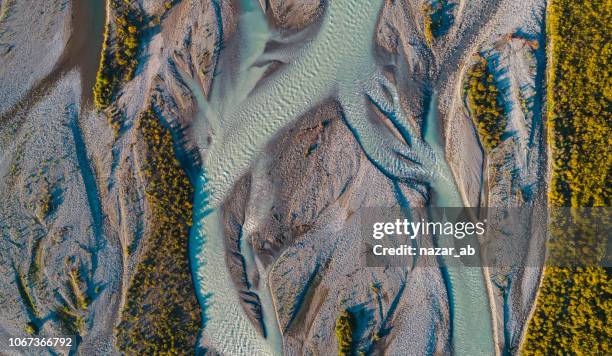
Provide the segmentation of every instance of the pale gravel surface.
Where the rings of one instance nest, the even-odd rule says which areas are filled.
[[[0,23],[0,76],[2,83],[0,87],[0,117],[19,101],[32,88],[47,75],[51,72],[62,53],[70,35],[70,21],[71,5],[70,1],[61,0],[41,1],[27,1],[15,0]]]
[[[290,324],[286,333],[284,350],[288,354],[323,354],[337,349],[334,327],[338,312],[348,307],[359,319],[359,331],[356,335],[356,348],[363,350],[371,347],[372,337],[386,328],[392,328],[393,332],[379,343],[390,353],[404,353],[408,350],[427,350],[431,352],[449,352],[449,336],[447,327],[449,319],[445,289],[439,270],[435,268],[419,268],[412,271],[408,268],[364,268],[361,252],[361,214],[369,214],[371,208],[397,207],[395,188],[360,154],[358,171],[348,171],[340,174],[352,173],[347,182],[342,182],[342,175],[332,173],[331,180],[325,185],[348,184],[338,198],[323,193],[320,201],[315,203],[314,208],[323,210],[312,220],[314,227],[284,250],[274,263],[271,284],[279,317],[283,320],[292,320],[291,315],[303,308],[306,315],[299,317]],[[331,159],[349,139],[332,141],[337,143],[324,150],[314,162]],[[308,201],[310,196],[317,194],[317,187],[296,190],[292,199]],[[307,211],[297,205],[286,214],[302,220],[308,217]],[[418,204],[419,196],[407,190],[408,199]],[[373,286],[377,286],[383,298],[380,307]],[[312,295],[303,301],[300,296],[309,290]],[[304,283],[313,277],[317,282]],[[439,340],[429,346],[429,340]],[[263,226],[270,226],[264,219]],[[409,339],[399,335],[410,335]],[[258,239],[269,235],[259,235]]]
[[[78,156],[78,151],[87,149],[76,139],[73,125],[79,124],[80,81],[78,73],[74,70],[57,82],[57,86],[51,89],[48,95],[33,107],[15,134],[2,130],[2,138],[11,135],[11,141],[3,141],[2,151],[12,153],[11,164],[16,164],[16,173],[10,178],[0,193],[0,233],[3,238],[0,244],[2,251],[2,290],[11,292],[2,295],[9,298],[1,301],[3,306],[0,319],[4,329],[15,335],[24,335],[24,327],[29,320],[15,284],[15,273],[11,266],[24,271],[35,302],[43,318],[49,317],[52,310],[62,304],[61,299],[70,300],[69,292],[66,286],[70,265],[79,268],[85,280],[90,283],[93,300],[83,315],[87,321],[83,334],[85,341],[82,350],[109,350],[110,336],[117,309],[117,299],[120,295],[120,250],[106,239],[113,240],[103,231],[95,231],[92,215],[94,211],[87,197],[86,176]],[[38,239],[43,239],[42,275],[39,284],[27,274],[31,264],[30,257],[33,252],[33,242]],[[37,218],[34,209],[44,187],[45,180],[49,182],[53,197],[51,213],[44,219]],[[50,319],[45,324],[40,335],[50,336],[61,335],[63,331],[58,323]],[[99,294],[92,291],[95,287],[99,287]],[[87,343],[90,339],[95,346]]]
[[[340,122],[332,106],[326,105],[314,115],[309,114],[280,134],[271,144],[267,156],[262,156],[257,162],[272,159],[266,174],[252,174],[242,238],[270,268],[270,286],[279,323],[284,335],[284,351],[288,354],[324,354],[337,349],[334,326],[339,311],[347,307],[358,315],[360,327],[356,337],[356,347],[362,350],[370,348],[373,335],[391,327],[393,332],[380,342],[392,353],[411,349],[432,352],[449,352],[448,313],[446,295],[440,272],[437,268],[418,268],[412,271],[408,268],[364,268],[361,255],[361,214],[370,214],[372,208],[397,207],[397,194],[402,194],[416,204],[423,204],[417,193],[405,188],[401,193],[362,155],[350,133]],[[381,306],[372,288],[378,284],[383,297]],[[270,209],[262,209],[263,197],[270,200]],[[317,148],[304,158],[313,142],[317,142]],[[332,120],[325,126],[319,126],[319,120]],[[290,231],[298,231],[306,226],[306,232],[296,235]],[[410,338],[398,337],[406,333],[410,333]],[[419,265],[428,263],[423,259]],[[254,273],[249,273],[252,282]]]

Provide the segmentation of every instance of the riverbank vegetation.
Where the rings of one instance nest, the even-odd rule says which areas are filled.
[[[78,269],[74,268],[70,270],[68,284],[70,292],[76,307],[82,310],[86,310],[88,306],[88,302],[86,297],[83,293],[80,286],[81,284],[81,278]]]
[[[28,272],[28,276],[34,285],[38,284],[41,280],[42,271],[44,267],[43,268],[44,250],[44,241],[46,236],[36,238],[33,243],[32,253],[32,257],[30,265]]]
[[[18,290],[21,297],[28,312],[33,318],[37,320],[41,318],[40,312],[36,305],[35,301],[31,293],[25,274],[19,270],[17,272],[17,277],[16,281]]]
[[[467,95],[468,106],[470,110],[471,116],[475,123],[482,145],[488,152],[498,146],[501,141],[501,137],[506,128],[507,120],[500,104],[500,94],[493,74],[486,59],[480,55],[475,64],[468,70],[465,88]]]
[[[336,336],[338,344],[338,356],[348,356],[352,354],[353,350],[352,344],[353,332],[354,318],[351,312],[347,308],[347,310],[342,311],[336,320],[335,329]]]
[[[60,322],[63,328],[70,333],[76,335],[80,335],[83,331],[85,324],[83,317],[79,315],[79,313],[67,305],[63,305],[55,308],[55,316]]]
[[[607,38],[612,28],[610,19],[612,4],[602,0],[590,1],[552,0],[548,14],[548,26],[550,54],[548,80],[548,135],[551,148],[552,170],[549,201],[552,207],[609,207],[612,188],[609,184],[612,161],[609,148],[612,130],[609,111],[612,82],[609,72],[609,64],[612,53]],[[523,348],[524,355],[563,354],[603,355],[612,353],[609,342],[612,338],[610,319],[612,315],[612,287],[610,283],[608,270],[593,263],[580,267],[570,267],[560,264],[552,265],[545,270],[533,318],[530,322]],[[555,246],[572,246],[572,234],[557,234],[553,232],[550,238]],[[589,246],[597,250],[602,246]]]
[[[110,0],[109,5],[111,12],[108,17],[114,20],[107,22],[104,36],[99,67],[94,88],[94,101],[97,109],[103,109],[109,106],[122,84],[132,79],[135,70],[138,64],[138,51],[144,20],[136,4],[125,0]]]
[[[29,320],[24,327],[24,331],[29,334],[33,335],[38,333],[40,329],[41,318],[41,314],[35,302],[34,298],[28,285],[28,282],[23,272],[19,268],[16,271],[16,282],[19,293],[23,303],[26,308],[27,314]]]
[[[12,8],[15,4],[17,0],[6,0],[0,2],[0,30],[2,27],[2,25],[7,18]]]
[[[45,183],[41,186],[39,194],[38,201],[35,208],[35,213],[41,224],[45,224],[43,223],[51,211],[51,205],[53,197],[50,192],[49,184],[45,178]]]
[[[86,293],[83,292],[82,285],[86,284],[82,277],[78,267],[72,266],[73,260],[69,258],[65,262],[65,266],[68,271],[65,284],[68,294],[60,293],[60,305],[56,306],[54,310],[54,315],[57,320],[63,329],[73,335],[82,335],[85,327],[88,305],[90,301]]]
[[[175,157],[175,153],[172,136],[167,128],[163,127],[153,110],[149,110],[141,114],[137,122],[137,128],[143,147],[144,160],[141,173],[145,182],[145,190],[146,198],[151,214],[148,236],[144,242],[137,267],[129,288],[121,320],[116,331],[118,347],[124,354],[193,354],[195,344],[201,321],[201,314],[196,297],[190,269],[188,253],[188,239],[192,218],[193,189],[184,171]]]
[[[426,41],[429,46],[433,45],[434,40],[445,35],[452,23],[453,19],[453,13],[452,11],[455,5],[446,0],[434,0],[423,4],[424,26],[424,33]]]

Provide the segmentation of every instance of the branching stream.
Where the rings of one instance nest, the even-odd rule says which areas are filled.
[[[278,354],[282,352],[281,340],[277,337],[264,338],[259,335],[243,311],[225,263],[223,236],[218,208],[238,179],[260,155],[267,142],[278,132],[315,106],[330,98],[336,99],[341,105],[345,121],[370,161],[389,178],[401,182],[425,182],[434,188],[438,206],[458,206],[462,204],[453,177],[445,161],[443,146],[438,141],[435,97],[428,118],[429,133],[423,139],[411,125],[399,104],[398,90],[384,75],[375,60],[373,41],[383,0],[358,1],[334,0],[327,3],[319,32],[289,59],[286,53],[266,53],[266,57],[288,63],[261,82],[266,66],[254,66],[270,35],[265,19],[256,1],[243,0],[239,36],[249,44],[241,53],[238,78],[232,78],[237,87],[228,88],[227,71],[221,71],[214,81],[211,95],[207,100],[196,82],[184,79],[195,94],[200,110],[199,127],[207,127],[213,135],[210,145],[203,150],[204,168],[196,188],[194,225],[190,242],[190,254],[199,299],[204,308],[205,317],[203,336],[204,342],[223,354]],[[451,306],[454,350],[457,355],[494,355],[490,312],[482,271],[477,268],[454,268],[446,268]],[[407,144],[399,140],[388,131],[368,119],[368,109],[373,105],[392,122]],[[267,329],[279,327],[271,322],[275,313],[268,293],[258,294],[262,301],[263,317]]]

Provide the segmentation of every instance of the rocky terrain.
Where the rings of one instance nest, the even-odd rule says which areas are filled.
[[[517,353],[537,294],[543,259],[542,205],[546,199],[548,168],[545,134],[545,1],[535,0],[510,1],[422,0],[381,1],[371,46],[384,98],[393,100],[405,123],[368,100],[356,121],[348,115],[342,74],[332,73],[330,90],[306,105],[305,110],[271,133],[263,146],[254,148],[244,170],[240,157],[224,157],[216,166],[206,166],[213,152],[230,152],[235,138],[256,141],[255,129],[247,138],[238,135],[250,118],[225,115],[246,102],[256,104],[257,95],[277,83],[291,87],[291,66],[305,57],[327,20],[325,16],[333,1],[232,1],[226,0],[128,1],[131,10],[138,15],[136,66],[132,78],[121,80],[109,106],[96,109],[92,95],[94,77],[91,60],[68,61],[77,38],[74,17],[92,5],[87,1],[42,1],[0,0],[0,271],[0,336],[77,334],[80,354],[152,351],[116,331],[133,300],[149,300],[129,321],[152,333],[133,336],[148,339],[169,327],[194,343],[192,348],[163,345],[157,352],[237,354],[245,350],[223,348],[233,340],[215,338],[215,293],[197,271],[213,266],[212,260],[200,265],[195,246],[201,222],[218,215],[218,250],[232,298],[238,301],[222,326],[234,323],[230,315],[245,316],[244,333],[266,346],[259,354],[320,355],[338,353],[339,340],[335,331],[340,313],[347,311],[353,317],[351,351],[369,354],[451,354],[453,350],[453,313],[444,269],[439,260],[422,258],[407,267],[366,267],[362,258],[361,222],[375,207],[406,209],[432,205],[432,183],[394,175],[376,155],[388,152],[367,140],[359,123],[367,122],[389,142],[406,143],[406,127],[420,141],[434,99],[444,157],[464,206],[497,208],[489,218],[494,228],[506,232],[505,212],[520,207],[529,208],[524,229],[504,240],[482,241],[484,255],[498,263],[482,268],[493,340],[495,354]],[[176,156],[175,168],[195,195],[180,203],[194,204],[192,232],[164,233],[189,253],[155,253],[156,258],[191,262],[179,272],[153,274],[155,283],[137,283],[145,265],[153,269],[168,263],[150,260],[163,214],[155,213],[158,202],[151,198],[151,177],[162,173],[147,173],[147,152],[138,119],[150,110],[172,139],[159,145]],[[468,88],[470,70],[483,57],[492,76],[505,124],[498,145],[485,148]],[[181,316],[150,327],[146,314],[159,315],[155,303],[133,291],[143,287],[149,296],[165,292],[165,278],[194,279],[179,285],[185,301],[176,298],[176,308],[185,307]],[[122,12],[108,2],[104,19],[109,56],[120,43]],[[255,12],[267,23],[267,29],[251,31],[263,39],[260,52],[240,42],[246,35],[240,21],[258,24]],[[187,310],[201,312],[201,335],[186,327]],[[92,52],[97,67],[104,34],[98,33],[83,50]],[[231,183],[223,195],[204,191],[221,186],[219,176]],[[279,91],[276,100],[292,101],[289,94]],[[250,62],[241,57],[245,50],[256,54]],[[417,241],[422,247],[434,244],[430,237]],[[169,192],[168,201],[179,196]]]

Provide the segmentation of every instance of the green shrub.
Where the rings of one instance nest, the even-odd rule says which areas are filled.
[[[434,40],[437,36],[438,31],[442,24],[442,18],[438,15],[437,7],[429,3],[423,4],[424,20],[424,31],[425,37],[427,44],[431,46]]]
[[[498,146],[501,141],[501,136],[505,129],[507,124],[507,120],[499,101],[499,91],[493,75],[485,58],[479,56],[477,61],[469,70],[467,76],[466,86],[468,105],[471,112],[471,116],[475,123],[482,145],[488,152]]]
[[[33,246],[32,259],[28,273],[30,280],[34,283],[39,283],[43,267],[44,241],[44,237],[40,237],[34,241]]]
[[[81,290],[80,283],[80,277],[79,273],[77,269],[71,269],[69,273],[69,281],[68,283],[71,294],[77,307],[82,310],[86,310],[88,306],[88,303],[86,298],[83,294]]]
[[[34,323],[28,322],[30,323],[27,323],[24,329],[24,330],[27,334],[32,335],[37,334],[38,330],[38,329]]]
[[[38,199],[37,203],[36,201],[35,212],[37,217],[42,224],[48,216],[51,211],[51,205],[53,198],[49,190],[49,185],[46,181],[41,187]]]
[[[0,2],[0,25],[2,25],[4,21],[8,18],[9,13],[16,2],[16,0],[6,0]]]
[[[109,106],[123,83],[131,80],[138,63],[138,50],[143,24],[143,19],[136,5],[132,5],[131,1],[111,0],[109,6],[114,16],[110,17],[114,19],[113,24],[107,23],[105,31],[99,67],[94,88],[94,103],[98,109],[103,109]]]
[[[18,290],[23,301],[27,308],[29,313],[36,319],[40,319],[40,312],[37,307],[33,298],[25,276],[21,271],[17,271],[17,284]]]
[[[84,319],[69,307],[64,305],[56,308],[55,312],[56,316],[66,330],[73,334],[81,334],[84,328],[85,324]]]
[[[351,355],[353,349],[352,344],[354,322],[354,318],[351,312],[347,308],[347,310],[342,311],[336,320],[335,329],[336,336],[338,344],[338,355],[341,356]]]
[[[453,20],[452,10],[455,5],[445,0],[429,0],[424,3],[422,8],[424,21],[424,34],[427,43],[430,47],[436,39],[443,36],[447,31]]]

